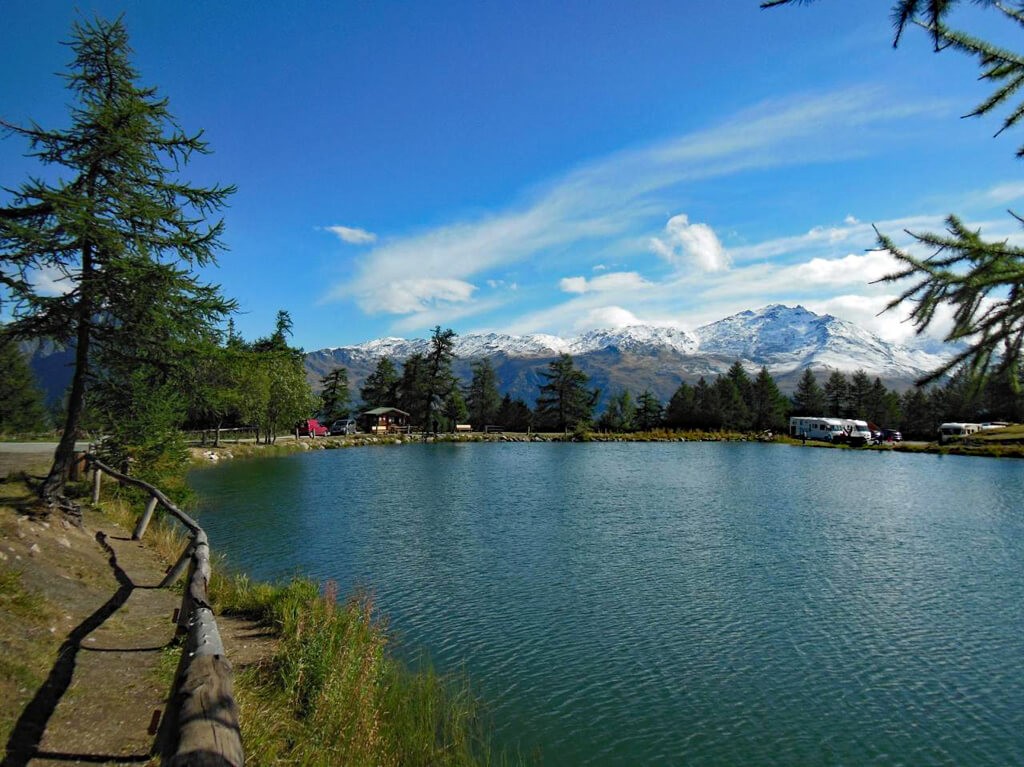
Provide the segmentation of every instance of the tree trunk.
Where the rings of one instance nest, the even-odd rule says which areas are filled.
[[[54,456],[54,460],[50,471],[39,491],[40,498],[49,501],[63,495],[65,485],[69,477],[74,459],[74,451],[78,428],[83,408],[89,357],[90,333],[89,320],[80,318],[77,333],[75,367],[63,432]]]

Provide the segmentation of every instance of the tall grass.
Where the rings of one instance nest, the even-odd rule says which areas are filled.
[[[458,765],[489,764],[492,760],[478,704],[464,678],[441,676],[429,668],[414,673],[388,652],[389,635],[369,596],[361,593],[339,604],[335,587],[329,583],[322,596],[316,584],[300,578],[278,587],[255,583],[244,577],[215,576],[211,589],[220,612],[242,614],[260,621],[279,638],[273,659],[238,675],[236,686],[242,717],[243,739],[251,764],[354,765]]]

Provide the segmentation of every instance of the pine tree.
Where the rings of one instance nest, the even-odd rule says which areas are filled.
[[[397,400],[399,408],[409,413],[411,422],[426,431],[430,429],[430,407],[429,400],[431,396],[427,358],[422,353],[417,352],[410,355],[404,362],[401,377],[397,384]]]
[[[636,412],[634,420],[636,429],[640,431],[650,431],[658,428],[662,425],[663,417],[663,406],[654,394],[648,390],[644,390],[638,398]]]
[[[456,334],[451,328],[443,330],[437,325],[433,331],[425,360],[426,364],[424,401],[425,405],[425,429],[432,431],[436,430],[435,416],[443,407],[444,399],[450,391],[455,381],[451,368],[454,357],[454,341]]]
[[[364,384],[360,390],[360,395],[364,408],[369,409],[380,407],[394,407],[398,401],[397,393],[399,381],[399,376],[394,364],[389,358],[383,357],[379,360],[374,372],[365,379]]]
[[[515,432],[528,432],[532,427],[533,414],[528,405],[521,399],[514,399],[507,393],[502,400],[497,419],[505,430]]]
[[[182,133],[156,90],[137,84],[138,74],[131,64],[127,33],[120,20],[74,24],[70,46],[75,55],[67,80],[73,99],[70,129],[52,130],[1,123],[8,133],[28,141],[31,155],[47,170],[23,183],[0,213],[0,282],[14,303],[14,321],[9,328],[17,338],[45,337],[74,346],[76,357],[63,432],[49,475],[39,490],[43,498],[61,495],[69,472],[88,384],[99,354],[108,370],[112,361],[134,355],[138,366],[169,367],[186,357],[192,335],[213,327],[232,308],[215,287],[202,284],[190,269],[213,263],[220,241],[222,222],[206,225],[205,218],[223,206],[234,187],[196,187],[178,179],[178,171],[196,154],[208,151],[200,136]],[[43,270],[60,275],[69,290],[57,297],[36,292],[31,279]]]
[[[694,409],[694,389],[683,380],[673,394],[666,409],[665,416],[666,425],[672,428],[693,428],[695,414]]]
[[[611,398],[598,421],[598,426],[601,430],[614,433],[623,433],[632,431],[635,427],[636,408],[633,403],[631,393],[627,390],[622,390],[619,394]]]
[[[838,370],[831,373],[824,386],[824,395],[827,405],[824,413],[831,417],[842,417],[847,411],[847,404],[849,397],[849,383],[845,375]]]
[[[326,424],[330,424],[339,419],[347,417],[350,411],[350,395],[348,372],[345,367],[337,367],[321,379],[322,390],[320,396],[321,403],[320,411]]]
[[[792,415],[801,416],[820,416],[825,409],[826,405],[824,394],[818,383],[812,370],[808,367],[801,376],[793,397],[793,410]]]
[[[6,335],[0,326],[0,414],[0,434],[37,433],[45,431],[49,425],[49,420],[44,406],[42,394],[38,387],[27,360],[15,341]]]
[[[786,406],[786,402],[779,390],[775,381],[763,365],[751,386],[751,402],[750,411],[752,428],[758,431],[771,430],[784,430],[786,426],[784,414]]]
[[[497,376],[489,359],[485,358],[474,363],[472,367],[472,377],[466,399],[470,422],[476,430],[482,430],[488,425],[499,423],[499,412],[502,402],[497,383]]]
[[[549,363],[548,370],[540,373],[546,382],[540,386],[540,395],[537,400],[537,411],[540,421],[553,430],[564,431],[589,424],[599,391],[587,389],[588,377],[575,367],[573,359],[569,354],[563,353],[560,357]]]
[[[944,233],[908,233],[930,256],[921,259],[898,247],[890,237],[878,232],[878,247],[891,253],[899,264],[898,270],[882,278],[881,282],[910,284],[887,306],[889,310],[910,303],[910,316],[919,334],[931,326],[940,307],[952,307],[955,321],[945,340],[964,343],[964,349],[918,383],[933,382],[963,367],[974,391],[981,391],[990,374],[997,376],[1013,395],[1021,391],[1021,358],[1024,330],[1024,248],[1001,241],[984,240],[980,231],[969,230],[956,215],[948,216]],[[921,23],[932,37],[936,51],[952,49],[977,58],[982,78],[995,85],[992,94],[973,109],[969,116],[985,116],[999,108],[1009,109],[997,134],[1018,125],[1024,117],[1024,101],[1010,102],[1018,97],[1024,78],[1024,55],[947,26],[945,20],[949,12],[959,4],[958,0],[897,0],[892,9],[896,46],[908,24]],[[995,8],[1016,32],[1024,23],[1024,8],[1019,4],[1004,4],[991,0],[974,0],[974,4]],[[764,0],[762,7],[804,3],[812,0]],[[1023,218],[1011,212],[1018,223],[1024,224]],[[1018,148],[1017,157],[1024,157],[1024,147]]]
[[[872,382],[864,370],[860,369],[852,374],[849,385],[848,394],[848,414],[850,418],[863,419],[867,418],[870,407],[872,394]]]

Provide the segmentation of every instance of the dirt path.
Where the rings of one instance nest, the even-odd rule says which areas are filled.
[[[156,764],[153,752],[159,719],[165,708],[171,677],[181,651],[174,641],[173,613],[180,603],[180,594],[157,587],[167,567],[146,545],[129,540],[131,534],[97,512],[86,510],[81,529],[55,513],[44,517],[31,512],[31,498],[5,481],[0,486],[0,733],[7,746],[2,767],[34,765]],[[230,661],[244,665],[256,661],[268,652],[268,641],[254,626],[238,620],[218,619]]]

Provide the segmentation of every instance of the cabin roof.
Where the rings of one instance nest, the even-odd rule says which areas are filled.
[[[410,414],[395,407],[379,407],[364,412],[363,415],[378,416],[393,413],[398,413],[407,416]]]

